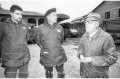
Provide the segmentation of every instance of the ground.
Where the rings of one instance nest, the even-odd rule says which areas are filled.
[[[78,43],[79,38],[75,39],[76,38],[69,39],[71,38],[67,38],[65,42],[63,43],[63,47],[65,50],[68,60],[65,64],[64,71],[65,69],[66,78],[80,78],[79,73],[79,69],[80,65],[79,60],[77,57],[77,53]],[[29,66],[29,78],[45,78],[45,74],[44,67],[39,63],[40,55],[40,48],[35,44],[32,44],[28,45],[28,46],[30,50],[31,58]],[[115,68],[115,65],[116,65],[120,64],[120,59],[119,59],[116,64],[109,69],[113,70],[109,72],[113,72],[114,71],[120,72],[120,68],[119,70]],[[0,78],[4,78],[4,70],[1,66],[0,69]],[[54,68],[54,78],[58,77],[57,76],[56,71]],[[119,46],[120,48],[120,46],[118,43],[116,46],[118,51],[119,50],[120,50]],[[114,74],[115,75],[117,74],[114,72],[112,75]]]
[[[75,44],[79,41],[76,41],[79,39],[76,39],[71,40],[68,38],[63,44],[63,48],[64,48],[67,55],[68,60],[67,61],[65,64],[64,71],[65,69],[66,77],[69,78],[77,78],[81,77],[79,75],[79,61],[77,57],[77,50],[78,46]],[[29,78],[45,78],[45,74],[44,67],[39,63],[40,55],[40,48],[35,44],[32,44],[28,45],[28,46],[30,50],[31,58],[29,66]],[[0,69],[0,78],[4,78],[4,70],[1,66]],[[54,78],[58,77],[57,76],[56,71],[54,68]],[[72,41],[74,40],[74,42]]]

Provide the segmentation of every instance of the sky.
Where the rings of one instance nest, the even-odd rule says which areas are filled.
[[[68,20],[73,20],[78,17],[80,17],[90,12],[98,6],[103,0],[0,0],[1,7],[5,9],[8,9],[9,10],[11,6],[11,5],[15,4],[18,5],[23,8],[24,11],[31,11],[38,12],[44,14],[45,14],[46,11],[51,8],[55,8],[57,9],[57,13],[62,13],[66,14],[70,16],[70,19]]]

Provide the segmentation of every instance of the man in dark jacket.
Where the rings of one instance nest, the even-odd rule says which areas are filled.
[[[5,73],[4,73],[6,78],[15,78],[17,73],[17,70],[19,70],[19,77],[22,78],[27,78],[28,76],[28,65],[30,58],[30,53],[27,45],[28,35],[28,28],[25,23],[24,23],[20,20],[22,20],[22,10],[23,12],[22,8],[16,5],[12,5],[10,9],[10,12],[11,18],[6,20],[6,21],[0,24],[0,44],[2,45],[0,53],[1,51],[2,53],[2,67],[6,68],[5,69]]]
[[[64,76],[65,76],[63,67],[65,62],[67,61],[67,59],[64,49],[63,49],[61,44],[63,43],[64,39],[64,32],[62,26],[58,25],[57,21],[57,17],[56,10],[57,9],[53,8],[49,10],[45,13],[45,19],[46,17],[45,23],[41,25],[37,28],[37,31],[35,35],[36,37],[36,42],[39,46],[41,49],[40,58],[40,62],[44,67],[46,71],[45,74],[46,74],[46,78],[52,78],[53,76],[53,67],[55,67],[57,71],[58,77],[59,78],[64,78]]]
[[[117,54],[117,50],[116,52],[114,41],[111,35],[104,31],[99,27],[102,23],[102,19],[100,14],[96,13],[91,13],[86,17],[85,22],[86,33],[82,36],[82,38],[80,39],[79,46],[78,57],[80,60],[80,76],[83,78],[108,78],[108,70],[110,66],[114,64],[117,60],[118,59]]]

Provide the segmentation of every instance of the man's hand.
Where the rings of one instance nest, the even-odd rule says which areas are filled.
[[[92,58],[90,57],[85,57],[82,55],[80,55],[80,62],[87,63],[88,63],[92,62]]]
[[[84,60],[86,58],[82,55],[80,55],[80,60]]]

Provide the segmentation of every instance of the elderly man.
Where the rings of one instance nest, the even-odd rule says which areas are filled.
[[[64,40],[64,32],[62,26],[58,25],[57,20],[56,8],[51,8],[53,9],[49,9],[45,14],[45,19],[46,17],[45,23],[39,26],[36,31],[35,36],[35,41],[39,46],[41,49],[40,58],[40,62],[44,67],[46,71],[45,74],[46,74],[46,78],[52,78],[53,76],[53,67],[55,67],[57,71],[58,77],[59,78],[64,78],[65,75],[64,70],[64,64],[67,60],[67,59],[64,49],[62,48],[62,44]]]
[[[80,40],[79,44],[78,57],[80,60],[80,76],[83,78],[107,78],[108,76],[108,70],[110,66],[116,62],[118,57],[117,58],[117,53],[115,49],[114,41],[111,35],[101,29],[100,27],[102,23],[101,15],[97,13],[90,13],[85,19],[85,26],[86,32],[82,37]]]
[[[8,19],[4,22],[0,24],[0,43],[1,47],[0,48],[1,48],[0,52],[2,53],[2,67],[6,68],[5,69],[5,73],[4,73],[6,78],[16,78],[17,72],[18,69],[19,71],[19,77],[22,78],[27,78],[28,76],[28,66],[30,58],[30,53],[27,45],[28,35],[28,28],[25,23],[24,23],[20,20],[22,20],[22,10],[23,12],[22,8],[17,5],[12,5],[10,9],[10,12],[11,18]]]

